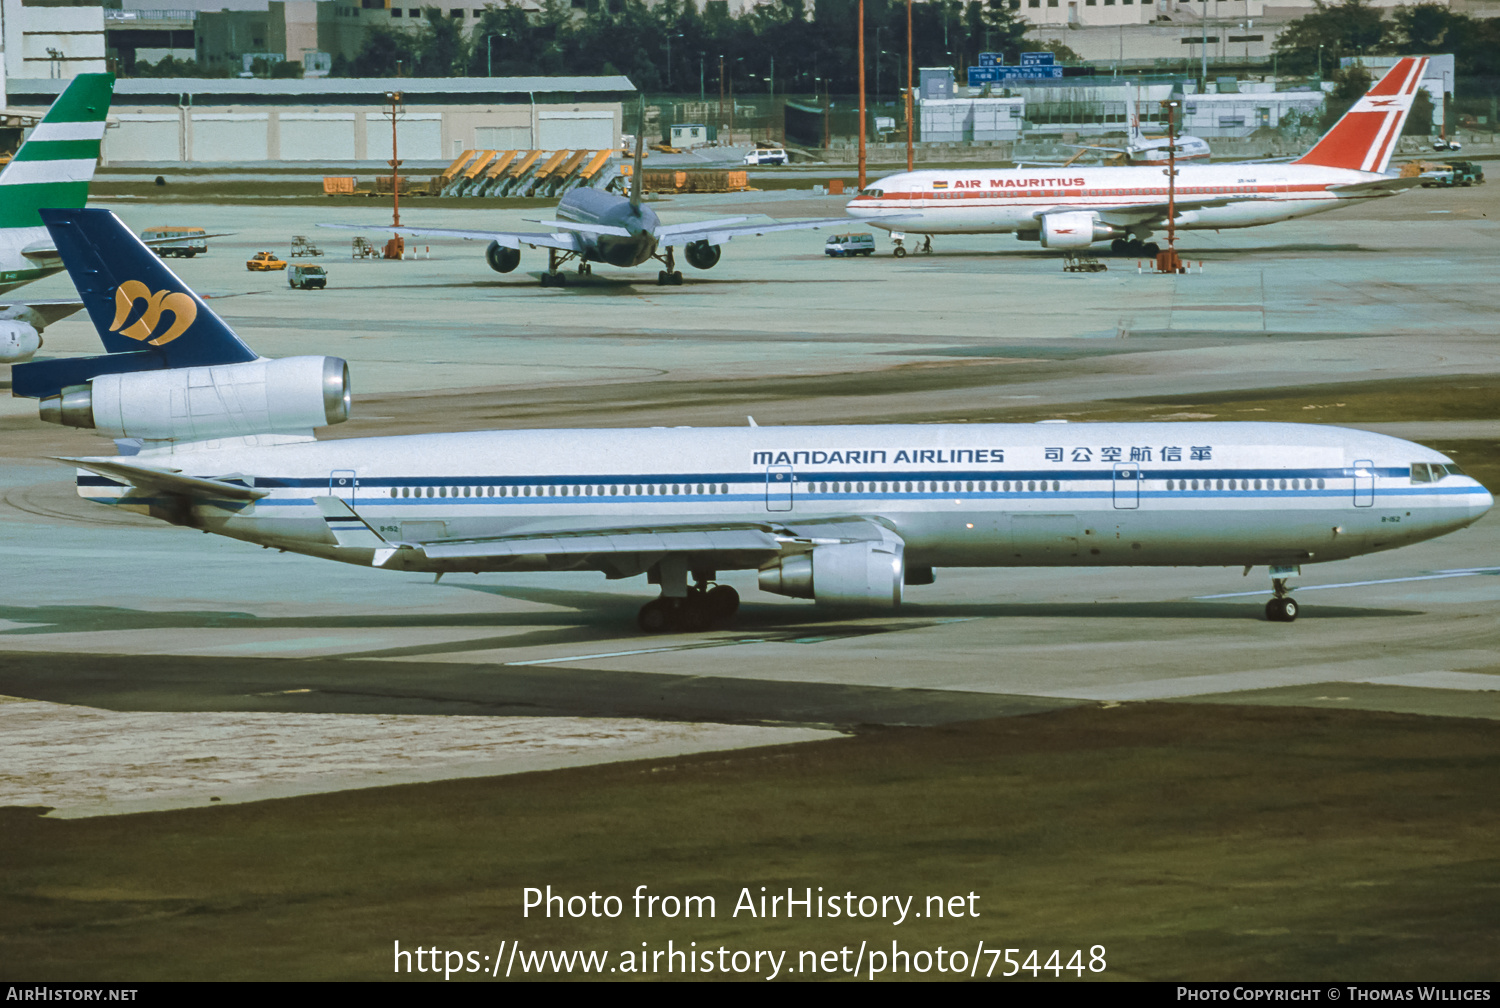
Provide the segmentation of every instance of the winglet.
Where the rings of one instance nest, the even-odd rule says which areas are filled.
[[[376,549],[389,548],[389,542],[360,517],[345,500],[333,496],[318,496],[313,498],[329,529],[340,547],[371,548]]]
[[[1386,170],[1427,65],[1427,58],[1407,57],[1398,61],[1371,89],[1354,104],[1307,154],[1291,163],[1382,173]]]

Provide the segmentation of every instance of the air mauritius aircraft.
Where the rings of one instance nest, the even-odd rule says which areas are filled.
[[[877,181],[848,203],[846,212],[877,227],[919,234],[1015,233],[1021,241],[1039,241],[1046,248],[1074,249],[1109,240],[1115,253],[1153,256],[1160,248],[1147,241],[1154,231],[1164,229],[1173,210],[1175,228],[1190,230],[1252,227],[1323,212],[1398,193],[1419,181],[1384,174],[1425,69],[1426,59],[1403,58],[1304,156],[1287,164],[1180,164],[1170,201],[1165,167],[1076,167],[1055,169],[1046,177],[1036,170],[926,170],[896,174]]]
[[[644,126],[638,130],[629,198],[587,187],[571,189],[560,199],[555,219],[534,221],[553,230],[546,232],[509,232],[485,230],[326,224],[319,226],[349,230],[387,230],[400,235],[444,237],[488,241],[484,259],[495,272],[509,273],[519,266],[521,245],[548,249],[548,270],[541,275],[541,286],[566,286],[567,276],[559,267],[576,258],[579,275],[591,273],[594,261],[628,269],[656,259],[665,267],[658,274],[658,285],[682,285],[682,274],[676,268],[674,246],[682,245],[689,265],[705,271],[719,263],[723,244],[735,238],[783,231],[848,225],[845,217],[745,225],[746,215],[702,222],[664,225],[654,211],[641,205]]]
[[[39,398],[41,418],[121,439],[126,455],[61,459],[78,467],[78,493],[89,500],[261,545],[385,570],[430,572],[597,571],[612,579],[644,576],[661,591],[639,611],[643,629],[698,629],[734,614],[739,595],[716,580],[724,570],[755,570],[762,590],[828,605],[888,609],[902,601],[905,586],[931,584],[939,567],[1202,565],[1270,568],[1269,619],[1290,622],[1298,613],[1286,583],[1301,567],[1427,540],[1470,525],[1492,506],[1491,494],[1439,452],[1393,437],[1329,426],[1253,422],[905,425],[498,431],[316,441],[312,429],[346,419],[350,406],[348,369],[337,357],[259,358],[107,210],[42,211],[109,355],[17,366],[16,394]]]
[[[83,207],[99,156],[115,78],[109,74],[80,74],[67,86],[0,174],[0,293],[60,271],[64,267],[37,212],[39,207]],[[0,364],[28,360],[40,347],[43,327],[82,308],[78,301],[37,300],[6,303],[0,311]]]

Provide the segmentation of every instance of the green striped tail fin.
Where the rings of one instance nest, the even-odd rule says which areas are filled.
[[[38,208],[83,208],[97,162],[114,85],[113,74],[80,74],[69,83],[11,161],[0,173],[0,227],[43,227]]]

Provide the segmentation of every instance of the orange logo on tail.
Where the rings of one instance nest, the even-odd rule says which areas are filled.
[[[171,342],[190,327],[196,316],[196,307],[190,295],[180,292],[158,291],[154,293],[141,281],[129,280],[121,284],[115,292],[116,312],[110,331],[120,331],[121,335],[157,346]],[[145,301],[145,309],[137,321],[125,330],[120,329],[138,300]],[[154,339],[150,338],[158,327],[163,312],[172,312],[173,322],[166,332]]]

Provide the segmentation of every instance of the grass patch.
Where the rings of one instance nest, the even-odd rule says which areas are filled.
[[[907,950],[988,946],[1071,950],[1106,945],[1110,979],[1495,979],[1499,924],[1493,839],[1499,820],[1500,723],[1377,713],[1199,705],[1145,704],[1071,710],[928,729],[885,730],[825,743],[74,822],[41,819],[20,809],[0,815],[0,969],[14,979],[375,979],[391,975],[393,944],[492,952],[503,938],[530,948],[628,950],[694,942],[703,948],[822,950],[900,945]],[[761,888],[863,896],[976,897],[977,915],[891,921],[731,916],[741,887]],[[522,916],[522,887],[550,885],[560,894],[626,897],[627,912],[615,920]],[[639,884],[658,895],[713,895],[719,912],[711,919],[635,919],[627,899]]]

